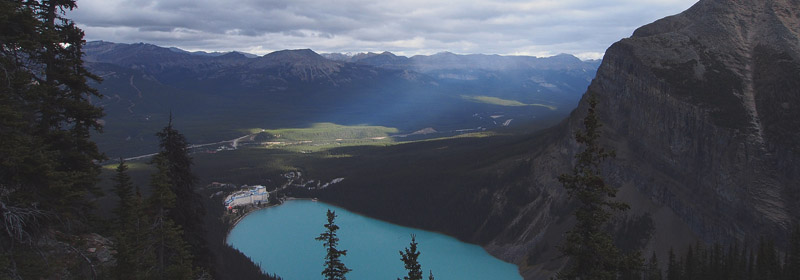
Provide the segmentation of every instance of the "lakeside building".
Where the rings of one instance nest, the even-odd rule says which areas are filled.
[[[252,186],[248,186],[244,185],[242,189],[231,194],[227,196],[224,202],[226,209],[231,209],[237,206],[257,204],[264,203],[268,203],[269,194],[264,186],[258,185]]]

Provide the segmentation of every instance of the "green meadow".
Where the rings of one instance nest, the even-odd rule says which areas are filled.
[[[534,103],[536,104],[528,104],[520,102],[520,101],[504,99],[496,97],[486,96],[477,96],[461,95],[462,98],[473,102],[493,105],[510,107],[533,106],[537,106],[546,108],[553,111],[557,110],[556,106]]]

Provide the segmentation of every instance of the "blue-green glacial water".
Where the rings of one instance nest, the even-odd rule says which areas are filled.
[[[430,270],[437,280],[465,279],[522,279],[515,265],[494,258],[479,246],[461,242],[454,238],[441,234],[397,225],[366,217],[325,203],[306,200],[292,200],[281,205],[253,212],[243,219],[230,233],[227,242],[248,256],[266,272],[275,273],[287,280],[305,280],[322,279],[321,272],[323,268],[325,250],[321,242],[314,240],[324,229],[327,208],[337,213],[335,223],[341,227],[337,234],[340,239],[339,249],[349,250],[342,260],[353,271],[346,275],[350,280],[396,279],[405,275],[405,270],[400,258],[399,251],[409,246],[411,234],[415,234],[420,254],[419,259],[426,279]]]

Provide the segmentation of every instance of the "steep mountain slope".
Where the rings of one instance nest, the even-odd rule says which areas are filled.
[[[617,158],[604,164],[606,179],[620,189],[619,198],[631,204],[633,215],[649,214],[655,222],[655,233],[645,242],[645,250],[657,251],[662,261],[670,247],[681,249],[697,240],[709,242],[738,240],[752,242],[763,236],[784,240],[783,231],[800,218],[800,179],[800,114],[800,0],[702,0],[686,11],[640,28],[631,36],[609,47],[587,94],[597,94],[605,145],[617,151]],[[412,171],[391,170],[381,171],[379,165],[371,165],[367,174],[382,174],[381,178],[349,180],[322,196],[339,204],[392,221],[446,232],[462,239],[481,244],[496,256],[518,264],[526,279],[547,279],[564,264],[556,248],[571,223],[571,204],[556,176],[569,171],[578,147],[573,138],[574,132],[581,128],[587,105],[585,95],[578,108],[559,125],[528,138],[483,144],[485,148],[456,152],[457,142],[428,143],[396,148],[385,152],[393,161],[406,162]],[[404,157],[403,152],[425,149],[448,159],[420,155]]]
[[[800,1],[748,0],[738,1],[702,0],[683,13],[660,20],[638,29],[631,38],[624,39],[609,48],[595,78],[587,92],[596,94],[601,101],[599,107],[607,145],[617,149],[618,158],[606,164],[608,178],[622,189],[622,197],[633,205],[635,211],[670,212],[656,218],[656,232],[668,232],[674,229],[675,216],[700,239],[706,241],[754,240],[763,234],[780,240],[784,238],[779,232],[798,220],[799,169],[800,125],[797,108],[800,104],[800,17]],[[532,167],[531,187],[553,195],[547,199],[539,198],[527,204],[503,234],[498,235],[489,247],[511,260],[529,264],[544,263],[546,259],[520,255],[541,243],[540,238],[559,226],[551,220],[555,215],[549,206],[566,198],[554,176],[567,169],[576,149],[571,133],[580,128],[586,105],[585,99],[568,119],[552,132],[562,136],[531,157]],[[679,243],[682,237],[656,234],[650,248]],[[526,275],[532,277],[546,268],[532,265]]]

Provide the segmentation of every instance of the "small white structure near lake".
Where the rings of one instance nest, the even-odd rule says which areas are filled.
[[[224,204],[227,209],[231,209],[236,206],[247,205],[262,203],[268,203],[269,194],[264,186],[258,185],[253,186],[245,186],[240,190],[228,195],[224,201]]]

